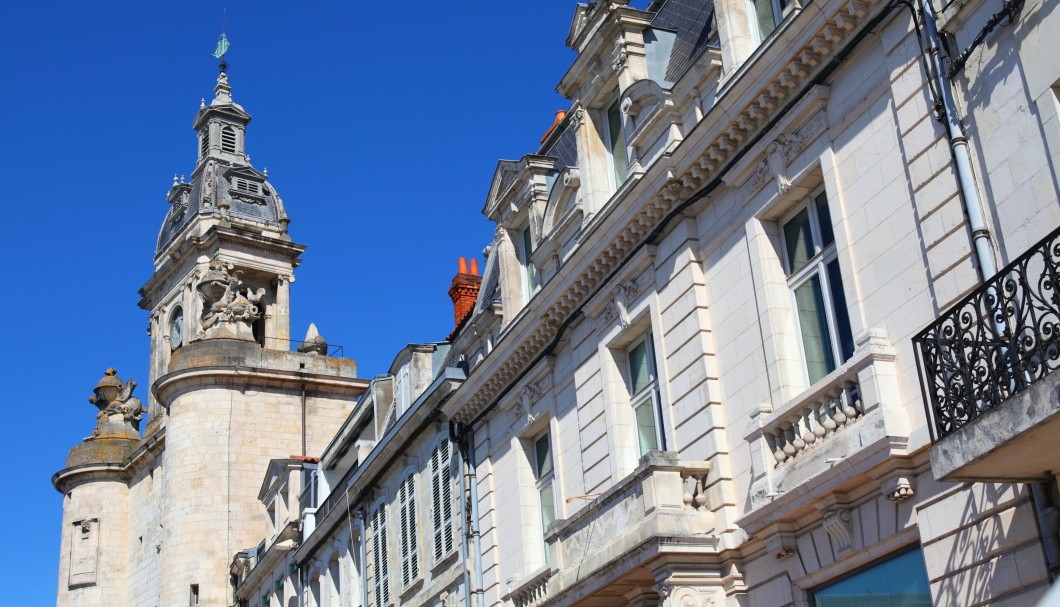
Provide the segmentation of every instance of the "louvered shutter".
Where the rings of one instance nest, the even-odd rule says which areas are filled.
[[[386,519],[385,506],[380,505],[372,517],[371,523],[372,529],[372,551],[374,567],[372,585],[373,592],[372,603],[377,607],[386,607],[390,602],[386,529]]]
[[[451,455],[450,444],[448,440],[444,440],[439,447],[440,455],[440,473],[439,477],[442,511],[443,543],[445,555],[449,553],[454,549],[453,528],[452,493],[452,481],[449,474],[451,462]]]
[[[411,473],[400,487],[398,492],[400,537],[401,563],[402,568],[401,573],[402,588],[407,588],[418,575],[418,560],[416,536],[415,511],[415,477]]]

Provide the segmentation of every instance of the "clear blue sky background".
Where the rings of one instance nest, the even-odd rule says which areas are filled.
[[[571,0],[535,2],[247,2],[227,2],[233,96],[253,115],[247,146],[255,167],[266,168],[288,208],[294,240],[309,245],[292,291],[293,333],[299,338],[312,320],[331,343],[343,345],[366,378],[386,371],[396,351],[407,343],[442,340],[452,328],[452,308],[446,292],[459,256],[479,255],[493,233],[481,211],[497,159],[533,153],[557,110],[568,105],[553,89],[575,56],[564,44],[575,3]],[[55,605],[62,497],[51,487],[50,476],[63,467],[68,449],[90,433],[96,409],[85,400],[109,365],[141,382],[138,395],[147,400],[147,313],[137,308],[137,289],[150,277],[156,235],[167,208],[164,197],[175,173],[190,174],[196,158],[196,138],[190,126],[201,98],[211,99],[217,68],[212,56],[225,3],[185,2],[5,2],[0,10],[0,112],[4,144],[0,146],[0,188],[7,259],[0,313],[0,343],[7,383],[6,468],[0,512],[7,533],[0,557],[6,578],[4,605]]]

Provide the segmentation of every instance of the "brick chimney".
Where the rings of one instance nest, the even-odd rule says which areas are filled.
[[[469,318],[474,308],[475,302],[483,279],[479,274],[477,259],[471,257],[469,271],[467,258],[461,257],[458,263],[458,273],[453,279],[448,292],[454,304],[454,322],[457,329]]]

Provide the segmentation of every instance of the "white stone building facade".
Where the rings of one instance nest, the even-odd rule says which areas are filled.
[[[497,225],[481,275],[462,267],[452,288],[457,325],[446,342],[410,345],[372,382],[356,379],[352,362],[323,354],[286,353],[286,289],[300,249],[287,238],[284,207],[234,148],[211,159],[208,139],[192,185],[174,185],[175,210],[186,188],[197,201],[217,176],[254,182],[272,217],[250,217],[234,202],[205,206],[160,241],[157,273],[144,289],[144,306],[154,311],[151,421],[141,442],[126,438],[119,458],[101,447],[54,477],[65,494],[59,604],[359,606],[666,607],[904,604],[909,605],[1035,605],[1060,566],[1055,466],[1060,456],[1049,437],[1060,402],[1051,370],[1060,359],[1057,254],[1060,66],[1056,1],[889,4],[879,1],[664,0],[640,9],[612,0],[577,6],[567,43],[578,55],[557,88],[571,103],[531,155],[499,163],[483,211]],[[264,315],[183,331],[198,338],[173,344],[173,305],[206,319],[211,259],[243,271],[246,298],[262,303]],[[245,129],[250,116],[233,104],[222,81],[215,112],[201,113],[196,127]],[[203,425],[202,410],[221,407],[239,421],[224,431]],[[89,540],[102,547],[92,576],[81,548]],[[165,538],[143,558],[133,537]],[[202,497],[199,486],[224,478],[227,489]],[[227,464],[224,471],[200,463],[205,449]]]

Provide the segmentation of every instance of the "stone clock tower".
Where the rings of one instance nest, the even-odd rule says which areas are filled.
[[[265,511],[257,499],[261,476],[271,458],[319,455],[368,384],[357,378],[354,360],[328,356],[320,344],[291,351],[289,289],[304,246],[291,241],[284,204],[266,174],[252,167],[245,140],[251,117],[233,98],[226,72],[219,73],[212,102],[201,106],[192,125],[197,133],[197,160],[189,180],[176,178],[166,198],[169,206],[157,239],[153,274],[140,291],[140,306],[150,312],[150,378],[144,406],[132,393],[137,384],[108,369],[91,400],[99,409],[95,431],[71,451],[66,467],[52,478],[64,499],[58,604],[123,606],[194,605],[229,606],[233,601],[228,568],[234,553],[253,547],[266,531]],[[148,422],[140,435],[140,419],[146,411]]]

